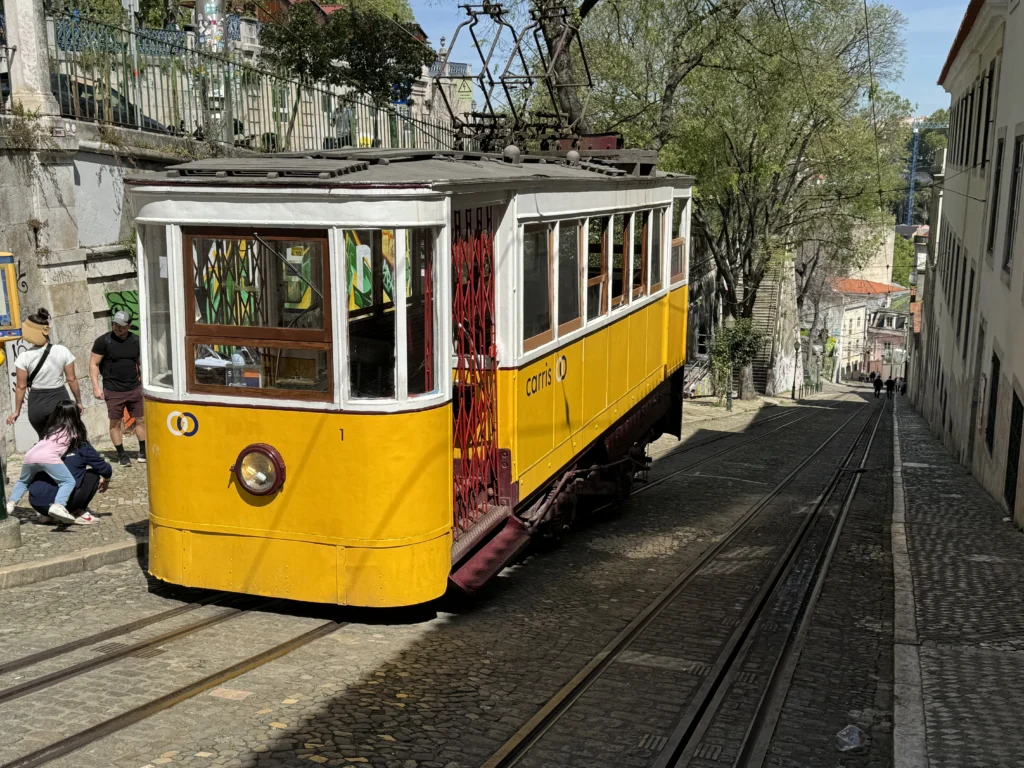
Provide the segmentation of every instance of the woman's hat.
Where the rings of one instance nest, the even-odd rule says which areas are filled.
[[[48,342],[48,337],[50,333],[50,328],[49,324],[36,323],[31,320],[25,320],[22,324],[22,336],[27,342],[36,346],[45,346]]]

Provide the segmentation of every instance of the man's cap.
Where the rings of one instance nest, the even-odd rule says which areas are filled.
[[[118,311],[113,316],[113,323],[122,326],[130,326],[131,318],[128,312],[124,311]]]

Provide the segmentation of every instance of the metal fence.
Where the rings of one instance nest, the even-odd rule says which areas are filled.
[[[56,13],[47,17],[51,86],[63,116],[159,133],[185,135],[265,152],[316,150],[350,146],[363,147],[451,149],[455,138],[447,121],[416,119],[406,105],[380,105],[343,88],[289,79],[235,57],[197,51],[193,34],[161,30],[129,30],[70,14]]]

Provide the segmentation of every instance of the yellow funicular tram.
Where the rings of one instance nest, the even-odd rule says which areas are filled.
[[[521,554],[531,537],[569,524],[580,497],[627,492],[650,439],[680,428],[687,311],[690,178],[657,172],[653,153],[613,151],[526,156],[513,146],[500,155],[406,150],[333,150],[304,155],[202,160],[129,179],[137,213],[146,415],[149,424],[150,572],[176,584],[311,601],[368,606],[400,606],[428,601],[444,593],[449,580],[471,592]]]

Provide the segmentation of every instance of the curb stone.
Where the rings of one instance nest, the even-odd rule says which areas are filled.
[[[54,578],[97,569],[104,566],[118,563],[148,555],[148,538],[139,538],[86,549],[73,553],[43,560],[0,567],[0,591],[43,581]]]

